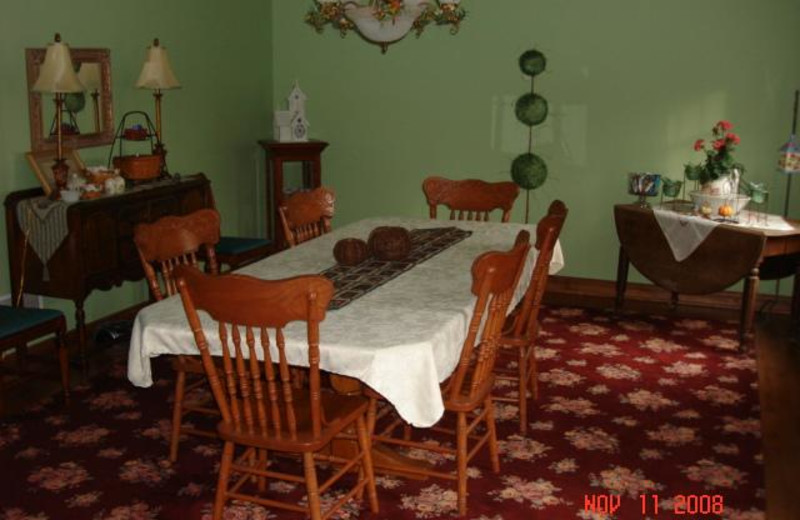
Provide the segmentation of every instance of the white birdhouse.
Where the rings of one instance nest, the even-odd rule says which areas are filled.
[[[295,113],[291,121],[291,141],[298,142],[304,142],[308,141],[308,132],[309,124],[303,113]]]
[[[295,113],[299,113],[305,116],[305,104],[307,97],[305,93],[301,90],[297,81],[295,81],[293,88],[290,93],[288,99],[288,103],[289,111]]]
[[[280,142],[305,142],[309,140],[308,133],[309,123],[306,118],[305,105],[307,98],[305,94],[300,88],[296,80],[287,100],[288,102],[288,110],[274,112],[273,131],[274,139]]]

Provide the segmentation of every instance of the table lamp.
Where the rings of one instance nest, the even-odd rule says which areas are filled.
[[[162,135],[161,100],[163,90],[173,89],[181,86],[173,72],[165,48],[161,46],[158,37],[148,49],[146,58],[136,84],[136,88],[152,89],[155,100],[156,120],[156,144],[153,152],[162,156],[162,172],[166,173],[166,164],[165,160],[166,150],[163,144]]]
[[[78,72],[78,78],[85,88],[90,94],[93,101],[94,113],[94,126],[96,134],[100,132],[99,103],[100,90],[102,89],[101,70],[100,63],[82,63]]]
[[[62,113],[65,94],[83,92],[84,88],[74,70],[68,46],[61,42],[60,34],[55,33],[54,43],[48,45],[43,63],[40,69],[39,76],[31,89],[36,92],[53,94],[56,111],[56,124],[57,154],[52,169],[56,188],[52,193],[53,198],[60,199],[60,191],[67,186],[68,168],[63,157],[62,140]]]

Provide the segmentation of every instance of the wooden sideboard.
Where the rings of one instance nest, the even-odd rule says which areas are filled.
[[[14,302],[21,289],[27,293],[72,300],[75,306],[75,315],[81,361],[85,362],[87,335],[85,321],[84,302],[93,290],[108,290],[127,281],[138,281],[144,277],[132,237],[134,226],[143,222],[150,222],[167,215],[183,215],[202,208],[215,207],[209,180],[202,173],[175,181],[168,181],[150,186],[143,186],[120,195],[72,204],[67,210],[68,234],[47,264],[47,277],[43,265],[36,253],[26,245],[25,236],[17,217],[17,206],[23,200],[44,195],[42,189],[30,189],[9,193],[5,201],[10,278]]]

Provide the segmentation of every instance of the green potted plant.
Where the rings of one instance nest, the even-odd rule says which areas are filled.
[[[739,179],[744,169],[743,165],[735,161],[732,154],[736,146],[740,144],[740,139],[738,135],[732,132],[733,125],[728,121],[723,120],[718,122],[712,129],[713,140],[709,144],[703,139],[695,140],[694,150],[705,154],[705,160],[701,163],[685,165],[686,179],[699,181],[701,187],[700,191],[709,195],[721,196],[734,194],[738,192]]]
[[[695,208],[704,214],[720,215],[726,218],[734,217],[743,209],[750,200],[749,196],[739,194],[739,186],[741,175],[744,171],[743,165],[734,159],[733,152],[740,143],[740,137],[732,131],[733,126],[729,121],[721,120],[712,129],[713,139],[709,142],[703,139],[695,140],[694,150],[705,154],[705,160],[695,164],[690,163],[685,165],[685,178],[700,182],[700,189],[690,193]]]

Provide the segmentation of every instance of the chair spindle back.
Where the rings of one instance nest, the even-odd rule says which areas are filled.
[[[472,264],[472,291],[477,297],[472,317],[457,368],[445,390],[445,394],[451,401],[459,401],[480,399],[487,390],[486,386],[491,384],[498,341],[509,305],[522,272],[530,248],[528,231],[521,231],[512,249],[506,252],[491,251],[481,254]]]
[[[511,181],[491,183],[476,179],[460,180],[452,180],[436,176],[426,178],[423,182],[423,188],[429,207],[430,218],[437,219],[437,205],[446,205],[450,210],[450,220],[465,220],[488,221],[491,212],[498,209],[503,211],[502,222],[509,222],[511,210],[519,193],[519,187]]]
[[[180,265],[198,266],[198,253],[202,250],[205,256],[209,272],[217,274],[219,270],[215,254],[215,245],[219,242],[220,232],[220,217],[215,209],[205,208],[184,216],[166,216],[152,223],[137,225],[134,230],[134,240],[149,287],[155,299],[159,300],[177,293],[177,288],[173,274],[176,267]]]
[[[279,208],[279,212],[285,237],[290,247],[294,246],[331,231],[331,220],[334,216],[335,196],[333,191],[325,187],[320,187],[313,190],[297,192],[289,197]]]
[[[538,316],[549,276],[549,269],[555,247],[567,216],[568,210],[562,201],[556,200],[550,204],[547,214],[537,223],[537,237],[535,247],[538,253],[528,287],[521,303],[520,310],[515,316],[510,329],[512,337],[534,339],[538,332]]]
[[[236,433],[289,439],[296,439],[299,424],[310,424],[315,438],[320,436],[324,418],[321,413],[319,334],[319,323],[324,319],[327,306],[333,294],[333,284],[322,276],[300,276],[283,280],[263,280],[241,275],[218,277],[206,275],[193,268],[182,266],[175,271],[185,311],[195,338],[212,391],[225,423]],[[306,322],[307,333],[308,383],[308,409],[300,408],[296,402],[296,371],[290,370],[283,331],[287,324],[296,321]],[[222,373],[218,373],[217,368],[212,360],[208,342],[197,311],[205,311],[216,321],[222,356]],[[270,338],[270,331],[274,336],[274,343]]]

